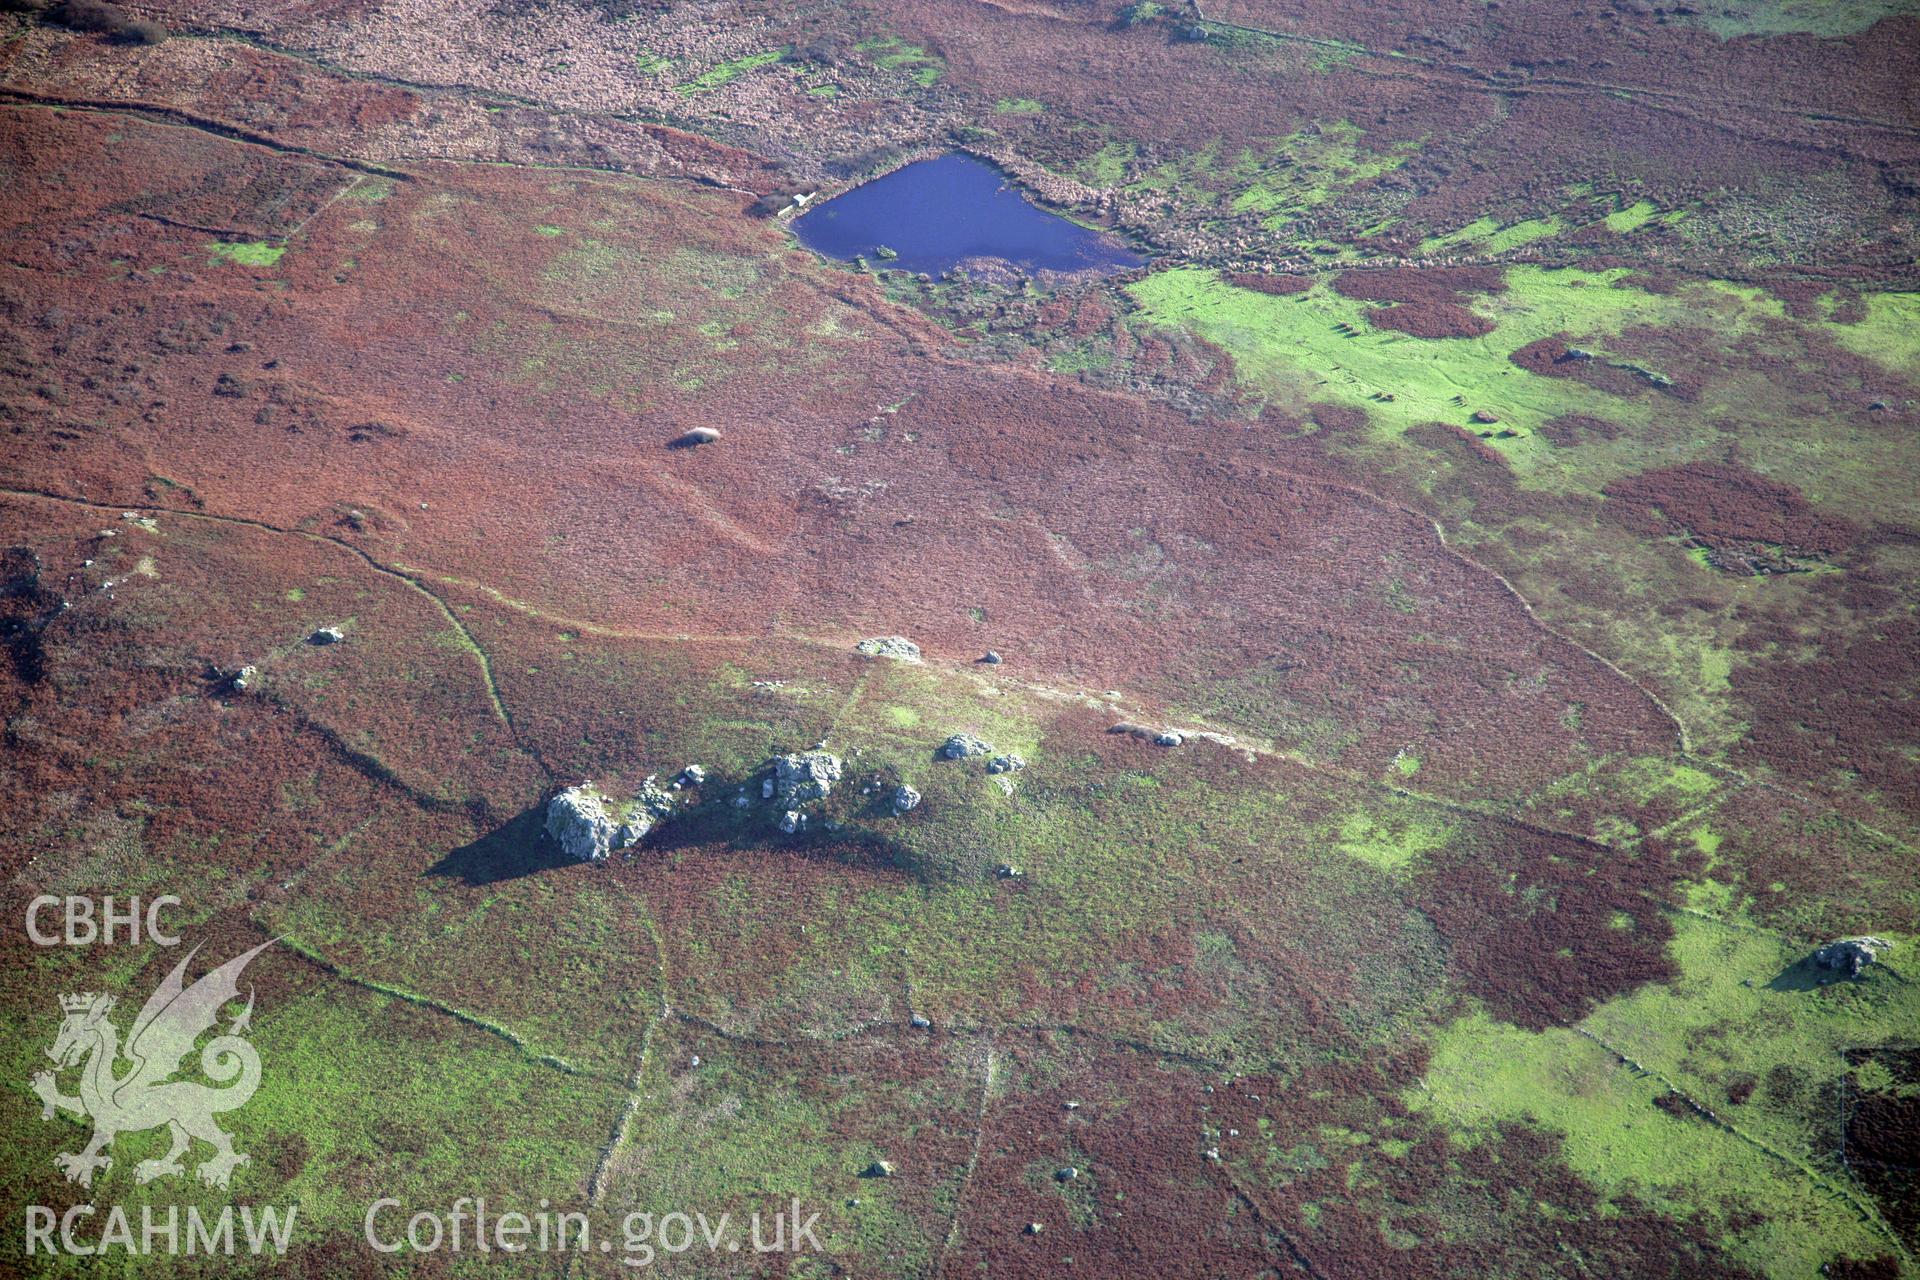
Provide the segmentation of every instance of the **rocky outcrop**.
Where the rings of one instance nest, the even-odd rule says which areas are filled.
[[[308,643],[317,646],[323,646],[341,643],[345,638],[344,632],[340,628],[332,626],[327,626],[316,629],[308,638]]]
[[[987,769],[988,774],[1005,774],[1021,771],[1027,766],[1022,756],[1015,753],[1008,753],[996,756],[988,762]]]
[[[842,776],[843,768],[840,758],[822,749],[779,756],[774,760],[773,789],[771,798],[778,800],[783,808],[794,809],[824,799]]]
[[[762,799],[774,801],[780,812],[776,822],[779,830],[788,835],[796,834],[808,828],[811,815],[808,809],[826,799],[843,774],[843,764],[838,756],[817,748],[813,750],[775,757],[772,772],[763,782]]]
[[[892,793],[891,802],[895,813],[905,813],[917,807],[921,802],[922,798],[920,793],[910,785],[902,784]]]
[[[984,740],[974,735],[965,733],[956,733],[948,738],[942,746],[939,753],[942,758],[955,760],[991,754],[994,748]]]
[[[1870,935],[1833,941],[1817,949],[1813,954],[1813,961],[1821,968],[1856,976],[1879,959],[1881,953],[1890,949],[1892,944],[1885,940]]]
[[[581,861],[604,862],[614,851],[628,849],[639,843],[658,822],[672,813],[674,800],[649,777],[633,800],[623,804],[614,802],[589,781],[563,789],[548,803],[545,830],[569,856]]]
[[[916,643],[904,637],[896,636],[886,636],[864,639],[856,644],[856,651],[864,655],[890,658],[895,660],[918,663],[922,660],[922,651]]]
[[[1176,747],[1184,744],[1186,737],[1182,732],[1170,729],[1156,729],[1130,721],[1120,721],[1111,726],[1107,731],[1112,734],[1123,734],[1146,740],[1163,747]]]

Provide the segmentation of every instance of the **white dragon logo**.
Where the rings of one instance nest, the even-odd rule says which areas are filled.
[[[200,1051],[201,1072],[224,1088],[171,1078],[202,1034],[215,1026],[224,1005],[237,998],[241,970],[272,941],[240,955],[186,988],[182,979],[197,947],[178,964],[146,1002],[132,1025],[124,1052],[119,1048],[118,1031],[108,1019],[115,997],[88,992],[61,996],[64,1021],[48,1054],[61,1070],[81,1066],[78,1098],[60,1094],[53,1072],[37,1072],[31,1085],[43,1103],[43,1121],[62,1109],[93,1120],[94,1133],[82,1152],[57,1154],[54,1162],[71,1182],[90,1187],[95,1172],[110,1169],[112,1158],[103,1153],[118,1133],[169,1127],[172,1147],[163,1158],[141,1161],[134,1173],[139,1183],[186,1172],[180,1160],[195,1138],[215,1147],[215,1154],[198,1164],[196,1174],[207,1186],[227,1187],[232,1170],[251,1158],[234,1150],[231,1137],[214,1122],[215,1113],[235,1110],[252,1098],[260,1079],[260,1057],[245,1036],[254,1006],[251,988],[243,1011]],[[123,1075],[113,1074],[121,1057],[131,1064]]]

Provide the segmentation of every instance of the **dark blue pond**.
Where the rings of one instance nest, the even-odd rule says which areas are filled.
[[[1115,237],[1080,226],[1034,205],[999,170],[967,155],[954,153],[906,166],[860,186],[798,217],[792,226],[802,242],[817,252],[845,261],[864,254],[877,265],[939,275],[973,258],[1002,259],[1027,272],[1114,272],[1140,265],[1143,260]],[[883,245],[899,255],[885,260],[874,252]]]

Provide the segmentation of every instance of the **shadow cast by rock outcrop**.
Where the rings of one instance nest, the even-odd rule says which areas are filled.
[[[1785,968],[1766,984],[1768,991],[1812,991],[1839,984],[1868,981],[1871,972],[1855,975],[1822,966],[1810,955]]]
[[[483,886],[581,864],[567,855],[557,842],[544,837],[545,806],[528,809],[486,835],[451,851],[423,874],[458,879],[468,886]]]

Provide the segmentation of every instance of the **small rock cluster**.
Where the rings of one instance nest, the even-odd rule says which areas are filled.
[[[986,770],[1004,795],[1013,796],[1015,788],[1010,775],[1024,769],[1027,763],[1020,755],[1013,753],[995,753],[995,748],[989,743],[975,735],[963,732],[950,735],[938,750],[938,757],[948,760],[963,760],[989,755]]]

